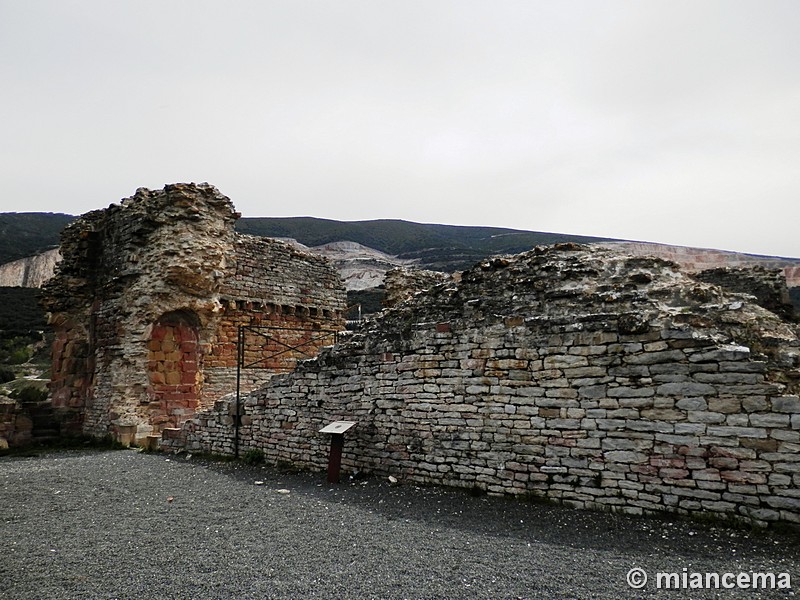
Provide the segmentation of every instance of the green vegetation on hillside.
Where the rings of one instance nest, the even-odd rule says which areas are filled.
[[[343,222],[307,217],[277,218],[240,218],[236,228],[243,233],[271,237],[288,237],[308,246],[316,246],[337,241],[349,240],[405,259],[417,259],[422,267],[435,270],[452,271],[469,267],[484,258],[493,254],[518,253],[538,245],[562,242],[595,242],[607,239],[563,234],[543,233],[500,228],[423,224],[397,220],[384,220]]]
[[[46,313],[39,303],[39,296],[40,290],[35,288],[5,287],[0,287],[0,331],[21,335],[25,335],[31,330],[43,330],[46,325]]]
[[[45,311],[39,304],[38,297],[39,290],[30,288],[0,287],[0,364],[6,369],[0,379],[8,379],[8,372],[15,373],[19,366],[31,362],[43,365],[49,363],[49,348],[46,340],[47,330]]]
[[[60,242],[60,234],[63,228],[75,218],[71,215],[51,213],[0,213],[0,264],[37,254],[58,246]]]
[[[38,289],[10,287],[0,287],[0,365],[17,366],[34,359],[38,362],[47,362],[47,356],[38,356],[37,351],[44,352],[43,346],[44,332],[47,328],[45,312],[38,302]]]
[[[38,300],[39,296],[39,290],[34,288],[6,287],[0,287],[0,332],[6,336],[27,336],[32,331],[39,331],[46,328],[46,315]]]

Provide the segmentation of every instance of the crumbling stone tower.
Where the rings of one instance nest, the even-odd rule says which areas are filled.
[[[209,407],[216,399],[235,390],[239,326],[269,325],[282,328],[282,339],[262,342],[257,350],[268,356],[274,345],[287,349],[305,343],[304,355],[331,342],[314,331],[342,329],[346,295],[337,271],[324,259],[275,240],[240,235],[233,230],[237,215],[230,200],[209,184],[175,184],[156,191],[140,188],[134,196],[104,210],[89,212],[65,229],[61,242],[62,263],[42,294],[56,335],[53,350],[51,397],[65,432],[100,436],[118,434],[122,427],[135,427],[135,437],[140,441],[166,427],[177,427],[202,407]],[[242,387],[250,390],[276,372],[292,369],[300,353],[276,351],[259,372],[250,372]]]

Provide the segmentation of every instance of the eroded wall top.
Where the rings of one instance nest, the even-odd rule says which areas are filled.
[[[175,304],[170,300],[181,294],[196,298],[208,298],[217,291],[225,273],[227,259],[232,253],[235,235],[233,225],[238,216],[229,198],[223,195],[213,186],[205,184],[169,184],[162,190],[138,189],[135,195],[105,209],[90,212],[68,226],[62,234],[61,253],[63,258],[53,279],[44,288],[45,307],[53,313],[80,308],[97,299],[109,299],[124,293],[131,293],[129,310],[138,309],[154,317],[163,312],[161,303]]]

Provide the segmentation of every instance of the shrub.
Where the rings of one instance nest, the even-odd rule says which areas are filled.
[[[29,385],[13,391],[10,395],[13,398],[18,400],[23,403],[33,403],[45,401],[48,396],[47,390],[34,386]]]
[[[28,348],[18,348],[10,353],[8,360],[8,364],[17,365],[26,363],[30,358],[31,354]]]
[[[258,449],[251,449],[246,452],[242,457],[242,461],[246,464],[253,465],[259,464],[265,460],[265,456],[262,450]]]
[[[0,367],[0,383],[7,383],[16,379],[16,376],[13,370],[7,367]]]

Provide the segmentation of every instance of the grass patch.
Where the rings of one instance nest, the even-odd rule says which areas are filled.
[[[263,451],[259,449],[250,449],[242,455],[241,459],[245,464],[252,465],[257,465],[263,463],[265,459],[265,456]]]

